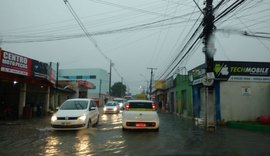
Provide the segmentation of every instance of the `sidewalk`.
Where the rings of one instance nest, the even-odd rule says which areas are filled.
[[[49,114],[47,115],[46,115],[39,117],[34,117],[27,119],[25,119],[21,118],[23,119],[11,120],[0,120],[0,125],[18,125],[33,124],[40,124],[40,125],[44,124],[48,124],[50,123],[50,119],[51,115]]]

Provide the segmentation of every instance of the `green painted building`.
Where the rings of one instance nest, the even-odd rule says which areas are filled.
[[[189,85],[188,75],[182,75],[178,74],[176,77],[176,112],[185,117],[193,117],[193,112],[192,95],[192,86]]]

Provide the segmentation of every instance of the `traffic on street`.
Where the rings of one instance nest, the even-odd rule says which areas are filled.
[[[252,156],[256,155],[261,156],[268,156],[270,153],[270,133],[246,131],[248,130],[231,129],[221,125],[215,133],[211,133],[206,131],[200,127],[196,126],[191,119],[185,119],[174,114],[163,112],[158,113],[160,120],[160,127],[159,132],[148,130],[134,130],[122,131],[122,111],[118,114],[104,114],[101,107],[100,110],[101,114],[99,123],[96,127],[80,130],[65,130],[57,131],[52,129],[50,123],[50,116],[46,116],[39,118],[34,118],[30,120],[22,120],[11,122],[1,122],[0,129],[0,155],[63,155],[61,156],[71,155],[130,155],[194,155],[198,156],[205,155],[221,156],[226,155]]]
[[[140,156],[270,156],[270,22],[270,0],[57,0],[32,0],[22,1],[1,0],[0,7],[0,156],[105,156],[109,155]]]

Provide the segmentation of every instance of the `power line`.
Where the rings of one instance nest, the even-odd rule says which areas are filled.
[[[175,62],[180,57],[180,54],[186,49],[188,44],[192,40],[193,37],[196,37],[194,36],[198,31],[202,23],[200,25],[195,31],[188,41],[182,49],[177,56],[171,63],[168,68],[165,70],[165,72],[160,76],[160,78],[164,77],[165,73],[168,73],[166,74],[165,78],[168,77],[176,68],[192,49],[194,46],[200,38],[203,37],[203,34],[201,33],[199,37],[197,37],[197,38],[189,48],[186,53],[181,57],[181,59],[175,64]],[[230,13],[230,12],[234,11],[239,5],[246,1],[245,0],[237,1],[232,4],[217,16],[218,18],[213,21],[216,22]],[[215,8],[217,8],[221,6],[221,3],[223,3],[223,2],[221,2],[218,4],[219,6]],[[172,65],[175,64],[172,68]],[[169,70],[171,68],[171,70]]]
[[[95,47],[102,55],[106,60],[107,58],[107,61],[111,61],[110,60],[102,51],[98,45],[96,40],[93,38],[92,37],[90,33],[89,33],[80,19],[77,15],[76,13],[68,1],[69,0],[63,0],[70,12],[77,22],[78,24],[81,28],[89,40],[93,43]]]
[[[64,2],[67,6],[69,10],[81,28],[84,32],[88,39],[93,43],[95,47],[102,55],[105,59],[110,62],[110,80],[109,84],[110,82],[109,89],[109,95],[111,95],[111,70],[112,60],[104,54],[100,47],[98,46],[97,41],[93,38],[92,37],[83,24],[77,15],[72,7],[68,1],[69,0],[63,0]],[[113,68],[116,70],[120,77],[121,77],[121,76],[118,71],[117,71],[115,67]]]
[[[140,12],[153,15],[163,16],[164,14],[154,12],[141,9],[133,7],[126,6],[113,3],[105,1],[99,0],[88,0],[96,3],[100,3],[112,6],[119,8],[126,9],[133,11]],[[170,15],[165,15],[168,16]]]
[[[85,36],[89,38],[90,41],[94,43],[94,44],[103,55],[103,51],[99,50],[97,43],[92,36],[103,35],[117,33],[131,31],[136,31],[140,30],[153,28],[157,27],[161,27],[185,23],[186,21],[175,22],[175,23],[164,24],[158,25],[161,23],[166,21],[170,21],[174,19],[179,19],[183,18],[188,15],[192,14],[193,13],[189,13],[183,15],[156,21],[128,27],[117,29],[104,31],[89,33],[82,23],[83,22],[78,22],[81,24],[79,24],[81,28],[84,32],[84,34],[78,34],[64,35],[58,36],[52,35],[48,36],[36,35],[10,35],[12,34],[6,35],[0,34],[1,37],[5,38],[5,40],[3,40],[3,43],[18,43],[37,42],[43,42],[59,40],[64,40],[69,39],[80,38]],[[13,38],[21,38],[23,39],[19,39],[13,40],[15,39],[11,40]],[[77,17],[73,17],[77,20]]]

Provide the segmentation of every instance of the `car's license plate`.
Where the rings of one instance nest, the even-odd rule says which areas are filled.
[[[62,125],[70,125],[70,122],[62,122]]]
[[[136,123],[136,127],[146,127],[146,124],[144,123]]]

